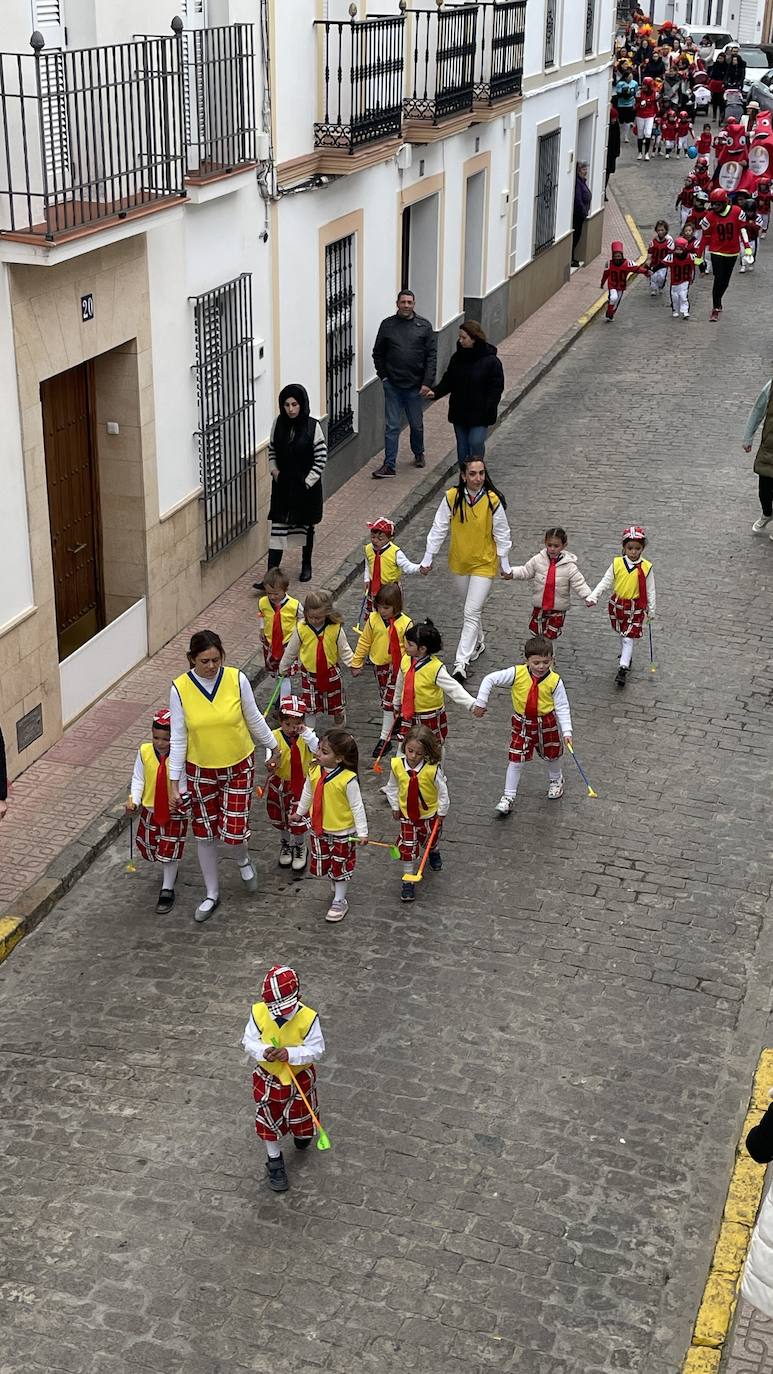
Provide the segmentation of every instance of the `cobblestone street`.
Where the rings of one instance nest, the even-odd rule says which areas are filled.
[[[0,1374],[239,1374],[326,1370],[338,1374],[474,1374],[491,1369],[530,1374],[676,1374],[691,1339],[759,1048],[768,1041],[771,942],[770,648],[773,542],[752,536],[757,484],[740,443],[748,409],[768,374],[773,247],[767,242],[754,275],[732,279],[720,325],[709,325],[710,282],[696,282],[687,325],[636,281],[612,326],[596,321],[492,438],[488,462],[508,501],[515,563],[537,552],[546,524],[564,524],[590,584],[601,578],[629,522],[645,524],[658,584],[654,674],[642,640],[625,693],[613,687],[617,647],[603,607],[573,606],[556,657],[571,703],[577,750],[598,794],[591,800],[568,759],[564,799],[548,803],[544,765],[528,766],[511,819],[494,816],[508,754],[510,700],[500,692],[482,722],[449,707],[451,737],[446,764],[451,800],[442,873],[428,874],[411,909],[399,904],[399,869],[381,849],[361,851],[345,923],[325,926],[326,883],[294,882],[276,867],[276,838],[256,802],[252,843],[259,863],[259,895],[244,900],[232,867],[216,919],[199,928],[190,919],[201,890],[193,845],[187,849],[174,913],[154,916],[157,883],[144,866],[127,875],[128,836],[108,850],[0,969],[4,1156]],[[329,1050],[320,1068],[320,1103],[334,1149],[289,1159],[291,1192],[279,1198],[266,1191],[241,1033],[264,969],[278,960],[298,967],[306,1000],[319,1009]],[[520,660],[529,618],[529,584],[497,582],[486,611],[487,651],[471,678]],[[635,164],[627,147],[614,183],[644,235],[671,206],[685,169],[680,163]],[[351,683],[349,721],[361,747],[363,788],[373,838],[393,839],[394,824],[368,763],[380,716],[370,676]],[[461,619],[441,554],[430,578],[405,580],[407,610],[439,623],[450,662]],[[399,537],[410,558],[420,558],[434,502]],[[342,605],[351,626],[360,600],[355,588]]]

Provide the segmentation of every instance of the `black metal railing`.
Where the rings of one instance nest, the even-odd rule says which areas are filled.
[[[557,0],[546,0],[544,50],[544,68],[555,66],[556,54],[557,20]]]
[[[405,21],[402,15],[345,21],[315,20],[320,42],[320,58],[323,74],[323,116],[314,126],[315,147],[347,148],[350,153],[363,144],[400,134],[402,113]]]
[[[526,11],[527,0],[484,0],[479,5],[477,71],[474,90],[476,103],[492,105],[502,99],[521,94],[523,74]]]
[[[408,10],[410,29],[406,96],[403,103],[404,114],[407,119],[428,121],[434,124],[452,115],[472,110],[474,94],[474,80],[478,7],[477,3],[432,10]]]
[[[181,20],[176,19],[173,37],[146,37],[122,44],[73,50],[46,50],[41,33],[31,36],[32,54],[0,53],[0,232],[27,233],[53,242],[59,235],[184,194],[184,121],[181,72]]]
[[[353,407],[355,350],[354,235],[349,235],[326,246],[325,257],[326,388],[328,425],[328,447],[330,452],[354,433],[354,416]]]
[[[192,176],[201,178],[230,172],[256,161],[256,119],[254,29],[253,24],[235,24],[187,31],[184,35],[184,60],[185,122],[188,172]]]
[[[251,274],[246,273],[194,299],[195,369],[199,416],[198,441],[204,517],[205,542],[204,557],[208,562],[257,522],[256,420],[255,415]]]
[[[534,218],[534,256],[554,243],[555,238],[560,142],[560,130],[556,130],[538,138],[537,179]]]
[[[586,56],[593,53],[595,44],[595,13],[596,9],[595,0],[587,0],[586,10],[584,52]]]

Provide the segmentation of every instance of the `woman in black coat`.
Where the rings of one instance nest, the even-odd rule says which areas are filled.
[[[485,441],[488,428],[496,422],[498,405],[504,388],[504,372],[495,347],[487,341],[483,329],[477,321],[467,320],[459,327],[459,341],[443,376],[429,395],[434,400],[449,394],[448,419],[455,429],[458,459],[460,466],[471,457],[485,457]]]
[[[319,421],[310,415],[309,399],[305,387],[291,383],[280,391],[278,399],[279,412],[273,424],[268,450],[269,470],[273,481],[269,518],[271,522],[267,569],[279,567],[288,545],[302,543],[301,582],[311,581],[314,531],[323,514],[323,498],[322,475],[327,457],[326,443]],[[262,582],[255,587],[262,591]]]

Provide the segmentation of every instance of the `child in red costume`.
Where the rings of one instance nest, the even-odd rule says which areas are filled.
[[[683,237],[677,237],[673,253],[666,258],[670,274],[670,294],[673,318],[689,318],[689,288],[695,276],[695,264],[693,256],[689,251],[688,241]]]
[[[662,136],[665,147],[665,156],[667,160],[675,148],[677,140],[678,118],[677,111],[670,105],[663,115],[661,121],[661,126]]]
[[[758,213],[762,221],[761,230],[761,236],[765,236],[769,227],[772,191],[771,182],[769,178],[761,178],[757,187],[757,205]]]
[[[683,228],[686,221],[690,216],[693,208],[693,199],[696,186],[694,179],[689,176],[685,181],[681,189],[676,196],[675,205],[679,210],[680,214],[680,228]]]
[[[673,251],[674,241],[668,232],[669,226],[665,220],[658,220],[655,225],[655,233],[648,247],[648,264],[650,271],[650,295],[654,297],[659,295],[666,283],[667,273],[665,262],[667,255]]]
[[[692,146],[694,139],[694,131],[690,114],[685,110],[680,110],[678,115],[677,130],[677,146],[676,155],[679,156],[681,152],[686,156],[688,147]]]
[[[139,820],[136,837],[137,849],[142,858],[151,863],[161,863],[162,879],[156,909],[159,915],[170,911],[176,900],[175,885],[188,827],[187,814],[182,805],[172,807],[168,769],[171,734],[170,710],[161,708],[153,716],[151,741],[141,744],[136,758],[129,797],[124,808],[130,816],[139,809]]]
[[[649,269],[645,263],[638,265],[625,258],[624,245],[619,241],[613,241],[611,245],[611,258],[604,270],[600,284],[602,288],[608,285],[608,303],[605,317],[609,323],[613,320],[621,301],[631,275],[649,275]]]

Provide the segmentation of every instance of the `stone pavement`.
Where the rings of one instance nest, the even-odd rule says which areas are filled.
[[[232,662],[247,665],[256,654],[255,595],[252,589],[256,569],[252,569],[152,658],[141,663],[65,732],[63,738],[14,782],[0,849],[0,908],[15,914],[57,894],[75,866],[89,860],[93,845],[114,833],[139,739],[145,738],[153,707],[167,699],[170,680],[185,666],[185,650],[193,630],[207,624],[218,628]],[[447,405],[444,400],[427,412],[427,471],[419,472],[411,465],[406,442],[398,479],[376,485],[369,473],[381,460],[380,455],[329,499],[315,549],[315,585],[328,585],[355,551],[361,554],[366,520],[378,513],[393,514],[419,495],[447,468],[453,433],[447,422]],[[599,295],[600,266],[598,261],[575,273],[568,284],[499,346],[510,394],[518,392],[557,351],[580,316],[584,316]],[[607,233],[624,237],[634,253],[634,241],[616,204],[612,200],[607,208]],[[297,555],[288,560],[288,570],[298,572]]]
[[[757,506],[749,461],[738,447],[747,408],[765,376],[772,251],[767,244],[757,275],[733,282],[721,326],[708,326],[707,283],[696,286],[693,320],[682,325],[637,282],[613,325],[593,324],[501,428],[490,447],[491,468],[507,496],[517,558],[534,553],[547,523],[564,522],[588,577],[601,576],[629,520],[648,525],[659,588],[655,674],[641,645],[626,692],[614,689],[615,643],[602,609],[574,608],[557,656],[573,709],[576,744],[599,796],[591,801],[568,763],[563,801],[548,803],[544,767],[530,764],[511,820],[494,818],[507,752],[509,704],[501,693],[481,723],[452,710],[447,768],[452,801],[442,873],[428,876],[412,909],[399,905],[397,867],[378,849],[361,853],[345,923],[325,926],[326,886],[309,879],[294,884],[275,868],[276,839],[256,807],[254,829],[260,893],[245,901],[228,873],[219,917],[200,929],[190,919],[200,889],[192,853],[185,860],[177,908],[164,920],[151,915],[157,884],[146,870],[127,876],[124,842],[113,844],[1,969],[4,1070],[0,1091],[5,1177],[0,1374],[293,1373],[302,1368],[345,1374],[471,1374],[494,1369],[529,1374],[676,1374],[682,1364],[709,1263],[753,1071],[767,1032],[771,982],[770,699],[769,629],[773,544],[749,533]],[[334,1149],[289,1159],[292,1190],[279,1199],[265,1191],[240,1035],[262,969],[281,957],[298,964],[308,1000],[320,1010],[330,1050],[320,1069],[320,1100]],[[486,670],[511,663],[525,637],[530,601],[523,585],[497,583],[488,604]],[[362,746],[364,789],[374,837],[391,838],[393,826],[366,761],[378,717],[372,681],[353,683],[350,723]],[[637,218],[656,218],[673,201],[680,165],[631,166],[629,153],[617,178]],[[432,576],[405,584],[411,614],[432,613],[452,650],[461,617],[441,557]],[[431,505],[407,524],[400,542],[417,556],[432,515]],[[348,623],[358,607],[354,587],[343,598]]]

